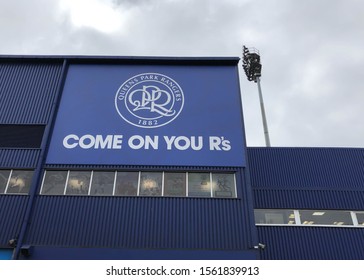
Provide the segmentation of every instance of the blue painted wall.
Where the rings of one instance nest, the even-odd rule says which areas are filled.
[[[321,209],[364,210],[364,149],[334,148],[248,148],[248,158],[250,166],[254,203],[254,208],[271,209]],[[285,226],[257,226],[259,242],[266,244],[266,249],[260,253],[263,259],[364,259],[364,228]]]
[[[29,168],[37,170],[29,196],[20,196],[0,195],[0,226],[4,226],[0,233],[0,245],[7,246],[8,239],[20,237],[17,253],[23,245],[32,245],[33,258],[55,258],[56,248],[74,248],[69,250],[63,249],[62,258],[98,258],[101,248],[105,248],[105,255],[123,258],[164,258],[168,255],[175,259],[211,258],[216,259],[253,259],[257,257],[256,251],[252,249],[257,239],[254,226],[251,194],[245,168],[225,167],[221,170],[237,172],[238,199],[169,198],[141,197],[112,197],[38,196],[43,169],[49,167],[43,165],[46,154],[48,139],[44,139],[41,149],[13,149],[1,148],[0,153],[1,168]],[[238,59],[168,59],[96,58],[2,57],[0,70],[2,81],[0,87],[2,99],[0,114],[0,124],[43,124],[47,126],[46,131],[51,131],[58,107],[57,93],[62,89],[62,78],[66,75],[68,67],[71,63],[138,64],[179,65],[227,65],[236,66]],[[137,169],[141,166],[67,165],[56,165],[52,168]],[[150,170],[212,170],[207,166],[196,167],[186,166],[163,167],[153,166],[146,166]],[[109,253],[113,250],[124,250],[124,255]],[[81,247],[88,247],[89,251],[78,250]],[[143,249],[144,254],[137,254]],[[213,170],[220,170],[218,166]],[[74,255],[75,250],[80,253]]]

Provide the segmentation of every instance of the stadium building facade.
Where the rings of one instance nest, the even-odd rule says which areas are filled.
[[[247,148],[241,104],[238,66],[239,58],[166,58],[134,57],[2,56],[0,60],[0,259],[364,259],[364,149],[307,148]]]

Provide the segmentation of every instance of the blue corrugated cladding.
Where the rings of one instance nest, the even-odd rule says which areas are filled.
[[[248,148],[248,156],[250,168],[255,208],[277,209],[327,209],[364,210],[364,149],[330,148]],[[259,242],[266,244],[266,249],[260,252],[262,259],[364,259],[364,228],[358,228],[301,226],[257,226]]]
[[[332,148],[248,148],[248,154],[254,198],[255,208],[286,208],[301,209],[305,208],[322,209],[342,209],[363,210],[364,192],[364,149]]]
[[[5,59],[0,62],[0,124],[42,124],[47,125],[49,118],[53,102],[54,102],[62,70],[62,61],[55,63],[42,63],[31,61],[23,61],[20,59],[13,60]],[[27,195],[20,196],[14,195],[0,195],[0,247],[6,247],[10,239],[17,238],[24,216],[29,198]],[[10,149],[2,148],[0,151],[0,168],[11,169],[35,169],[41,153],[41,149]]]
[[[35,168],[37,162],[39,158],[41,150],[39,149],[0,149],[0,164],[1,168],[6,168],[4,169],[11,168]]]
[[[47,124],[57,88],[59,83],[62,70],[62,63],[48,63],[24,62],[22,63],[17,61],[0,63],[0,93],[1,99],[0,124]]]
[[[23,216],[24,215],[29,197],[25,195],[0,195],[0,247],[7,247],[9,239],[16,239],[19,233],[20,228]]]
[[[259,240],[267,246],[260,254],[262,259],[292,259],[296,260],[305,259],[321,259],[326,260],[335,259],[339,260],[344,259],[364,259],[364,230],[356,228],[342,228],[320,227],[286,226],[287,227],[259,226],[258,231]]]
[[[245,204],[239,199],[215,199],[183,198],[121,197],[40,196],[37,200],[32,221],[29,230],[26,242],[33,245],[54,246],[99,247],[153,249],[206,249],[239,250],[247,249],[251,239],[247,226],[249,222],[243,210]]]

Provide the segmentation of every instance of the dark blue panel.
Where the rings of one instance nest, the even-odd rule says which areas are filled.
[[[137,250],[123,249],[101,248],[71,248],[47,247],[41,246],[43,247],[30,247],[30,256],[26,259],[41,260],[110,260],[252,260],[257,259],[257,250],[224,250],[226,251],[220,250]]]
[[[363,170],[364,162],[364,149],[334,148],[248,148],[248,155],[252,186],[254,193],[254,208],[280,208],[303,209],[307,208],[316,209],[336,209],[363,210],[364,192],[364,174]]]
[[[254,189],[254,208],[277,208],[300,209],[332,209],[355,210],[363,210],[364,206],[363,202],[364,200],[364,191],[326,190],[301,190],[293,189],[295,190],[261,189]]]
[[[39,149],[0,149],[0,164],[1,168],[35,168],[36,165],[40,155],[41,150]]]
[[[319,259],[326,260],[335,259],[339,260],[348,259],[364,259],[364,228],[344,228],[322,227],[311,227],[289,226],[284,227],[264,226],[258,226],[259,242],[266,244],[265,250],[261,251],[261,259],[291,259],[295,260],[306,259]]]
[[[0,119],[0,123],[7,124],[46,124],[48,120],[59,82],[62,69],[62,64],[51,64],[39,62],[20,63],[16,60],[12,62],[4,62],[0,63],[0,94],[1,98]]]
[[[93,197],[51,196],[38,196],[36,202],[26,242],[33,245],[91,247],[133,248],[148,249],[203,249],[226,250],[246,250],[251,242],[251,230],[243,201],[239,199],[220,199],[132,197]]]
[[[21,224],[29,197],[25,195],[20,196],[16,195],[0,195],[0,247],[8,247],[8,241],[17,237],[19,233]]]
[[[257,188],[282,189],[287,189],[291,190],[295,188],[302,189],[302,188],[316,190],[320,189],[333,190],[364,190],[364,174],[363,170],[364,162],[364,149],[336,148],[248,148],[248,156],[251,173],[252,187]]]

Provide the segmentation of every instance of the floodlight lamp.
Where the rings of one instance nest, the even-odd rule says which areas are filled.
[[[255,81],[256,83],[256,78],[261,76],[261,72],[262,66],[260,62],[260,57],[259,52],[257,49],[253,48],[250,49],[245,46],[243,46],[243,58],[242,63],[243,61],[243,67],[246,74],[248,80],[251,81]]]

